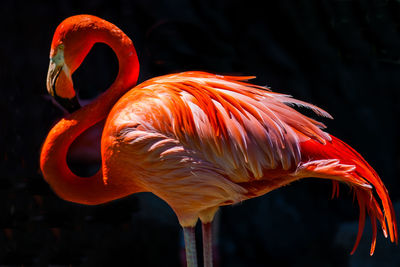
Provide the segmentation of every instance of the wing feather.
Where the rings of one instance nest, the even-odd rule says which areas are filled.
[[[317,114],[326,117],[331,117],[327,112],[313,105],[294,99],[287,95],[272,92],[267,88],[245,82],[249,77],[220,76],[202,72],[185,72],[155,78],[143,83],[132,90],[132,94],[138,94],[143,90],[151,99],[147,116],[154,115],[150,121],[154,122],[148,130],[161,132],[167,136],[173,137],[189,149],[201,151],[206,159],[225,171],[227,175],[235,181],[242,182],[252,177],[260,180],[265,170],[281,167],[286,170],[296,166],[300,159],[300,153],[299,142],[300,138],[311,138],[321,143],[330,140],[330,136],[321,130],[325,125],[303,115],[290,106],[296,105],[309,108]]]

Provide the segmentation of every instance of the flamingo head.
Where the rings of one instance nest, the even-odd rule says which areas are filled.
[[[72,77],[73,72],[79,67],[95,42],[91,37],[89,29],[90,29],[89,25],[93,25],[93,21],[98,18],[88,15],[77,15],[66,19],[56,29],[51,46],[50,55],[50,61],[47,78],[47,89],[50,95],[52,95],[56,101],[64,107],[67,111],[72,112],[80,108],[80,107],[73,84]]]

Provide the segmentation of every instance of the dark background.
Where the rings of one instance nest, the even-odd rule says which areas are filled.
[[[142,194],[97,207],[89,207],[65,202],[54,195],[42,178],[38,167],[40,148],[48,131],[63,114],[47,95],[45,84],[51,38],[57,25],[66,17],[82,13],[97,15],[116,24],[134,41],[141,64],[140,82],[154,76],[193,69],[225,74],[256,75],[254,82],[320,106],[332,114],[336,120],[322,120],[328,127],[329,132],[349,143],[365,157],[381,176],[388,189],[398,215],[400,211],[399,97],[400,79],[400,2],[395,0],[379,1],[318,0],[282,1],[194,0],[190,1],[102,0],[74,1],[21,1],[3,0],[0,6],[1,34],[0,51],[1,103],[0,138],[0,266],[26,265],[45,266],[179,266],[182,249],[182,238],[176,217],[165,203],[150,194]],[[390,244],[379,231],[375,256],[369,257],[371,230],[368,222],[360,245],[354,256],[349,256],[357,231],[358,209],[348,188],[341,186],[340,199],[330,200],[331,183],[323,180],[306,179],[236,206],[223,208],[219,214],[218,235],[220,266],[400,266],[400,247]],[[117,61],[110,48],[97,44],[73,78],[82,98],[91,99],[106,89],[116,75]],[[90,171],[87,160],[80,163],[77,156],[74,165],[77,171]]]

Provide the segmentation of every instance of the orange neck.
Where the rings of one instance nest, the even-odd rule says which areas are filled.
[[[136,83],[139,71],[139,65],[135,49],[131,41],[124,33],[111,23],[100,20],[95,23],[88,23],[84,28],[81,24],[79,30],[82,34],[74,35],[82,38],[75,38],[74,42],[88,42],[93,44],[97,42],[102,42],[109,45],[117,55],[119,63],[119,72],[115,81],[108,90],[91,103],[75,112],[65,117],[52,128],[45,141],[42,148],[40,160],[40,166],[45,179],[59,196],[68,201],[86,204],[99,204],[125,196],[131,193],[118,188],[103,184],[103,177],[101,168],[96,174],[91,177],[80,177],[74,174],[69,168],[66,161],[67,152],[73,141],[83,132],[98,122],[106,118],[110,110],[118,99],[128,90],[132,88]]]

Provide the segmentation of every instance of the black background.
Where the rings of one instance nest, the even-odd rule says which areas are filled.
[[[400,211],[399,101],[400,75],[400,2],[393,0],[340,1],[326,0],[278,1],[196,0],[190,1],[102,0],[74,1],[22,1],[2,0],[0,11],[1,28],[0,57],[1,97],[0,142],[0,265],[77,266],[179,266],[182,249],[182,238],[176,217],[165,203],[150,194],[142,194],[97,207],[88,207],[65,202],[54,195],[42,178],[38,167],[40,147],[48,131],[63,114],[47,95],[45,86],[50,42],[56,26],[67,16],[84,13],[96,15],[115,23],[134,41],[141,64],[140,82],[154,76],[193,69],[225,74],[256,75],[254,83],[270,86],[273,90],[286,93],[324,108],[334,116],[334,121],[323,119],[330,133],[349,143],[365,157],[381,176],[388,189],[398,215]],[[354,256],[349,256],[357,231],[358,209],[348,188],[341,186],[340,200],[330,200],[331,186],[329,182],[315,179],[306,179],[256,199],[231,207],[224,207],[219,214],[218,235],[220,266],[400,266],[400,249],[383,238],[379,231],[376,253],[372,258],[368,255],[371,235],[370,224],[366,224],[365,234]],[[116,75],[117,61],[110,48],[97,44],[72,79],[82,98],[92,98],[106,89]],[[74,163],[77,171],[87,171],[86,162]]]

